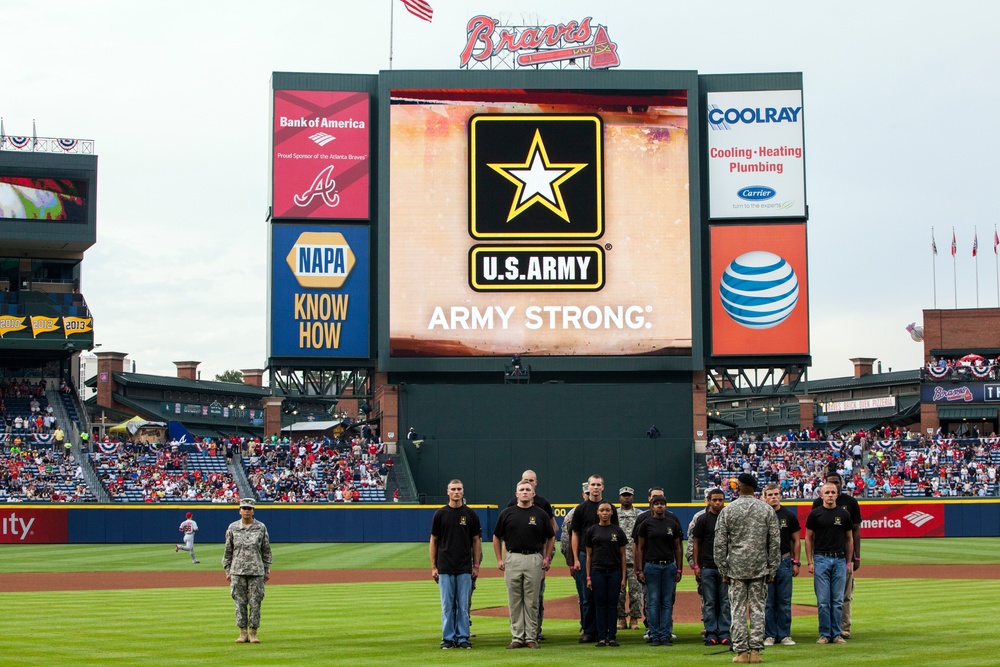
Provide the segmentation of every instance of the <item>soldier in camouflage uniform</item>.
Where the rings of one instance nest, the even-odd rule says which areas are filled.
[[[236,639],[237,643],[260,643],[256,633],[260,623],[260,606],[265,594],[264,585],[268,580],[272,556],[267,529],[264,524],[254,519],[254,500],[250,498],[240,499],[240,520],[230,524],[226,531],[224,555],[222,561],[235,605],[236,623],[240,630],[240,636]]]
[[[767,596],[767,585],[773,580],[780,561],[780,529],[775,512],[764,502],[754,497],[757,486],[757,479],[747,472],[738,477],[739,497],[722,510],[718,518],[715,532],[714,557],[724,581],[728,586],[732,616],[731,637],[733,649],[737,654],[733,663],[760,663],[765,636],[765,612]],[[750,628],[749,636],[745,619],[749,609]]]
[[[619,526],[629,538],[626,548],[627,580],[627,590],[622,588],[619,595],[618,606],[618,629],[637,629],[639,620],[642,616],[642,608],[643,590],[635,572],[633,552],[634,546],[633,529],[640,512],[633,507],[634,490],[628,486],[620,488]],[[629,599],[628,613],[625,606],[626,594]],[[631,627],[628,621],[631,617]]]

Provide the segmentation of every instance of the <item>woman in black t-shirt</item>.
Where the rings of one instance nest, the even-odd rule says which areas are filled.
[[[597,647],[620,646],[616,640],[616,624],[619,593],[625,583],[627,535],[617,526],[610,523],[615,509],[609,501],[602,501],[597,508],[599,523],[589,528],[584,537],[584,545],[586,549],[586,585],[593,593],[597,625]]]

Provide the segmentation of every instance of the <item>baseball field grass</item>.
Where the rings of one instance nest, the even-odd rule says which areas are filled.
[[[0,665],[311,665],[318,664],[387,665],[641,664],[729,665],[732,654],[718,654],[701,644],[698,623],[675,626],[679,639],[673,647],[648,648],[637,631],[620,632],[621,649],[578,645],[576,620],[547,619],[542,651],[505,651],[509,639],[507,619],[474,615],[472,651],[440,651],[440,611],[437,587],[428,579],[426,544],[274,544],[275,570],[370,570],[351,574],[355,583],[269,585],[263,607],[260,645],[236,645],[232,604],[220,565],[221,544],[198,544],[199,566],[166,545],[93,545],[59,546],[9,545],[0,546],[0,573],[42,572],[86,579],[88,572],[143,572],[161,582],[165,572],[189,573],[194,567],[218,571],[218,586],[28,592],[0,591]],[[816,616],[796,616],[792,626],[798,646],[767,648],[764,662],[791,666],[833,661],[856,665],[995,665],[1000,663],[993,636],[1000,580],[994,579],[857,578],[853,640],[846,646],[816,646]],[[1000,539],[865,540],[864,564],[940,564],[997,566],[1000,561]],[[507,602],[501,578],[481,578],[472,608],[501,607]],[[574,595],[573,580],[563,575],[548,579],[546,600]],[[412,568],[414,581],[374,581],[380,568]],[[810,579],[796,580],[793,603],[815,605]],[[694,580],[685,576],[680,590],[693,590]],[[491,552],[483,567],[494,567]]]

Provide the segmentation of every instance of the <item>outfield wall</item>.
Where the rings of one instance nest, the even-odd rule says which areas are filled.
[[[235,505],[214,505],[178,504],[150,506],[94,505],[35,505],[10,503],[0,507],[0,544],[55,543],[81,544],[90,543],[170,543],[181,538],[178,528],[188,510],[199,524],[198,542],[221,542],[227,526],[239,516]],[[428,539],[431,520],[437,506],[372,504],[368,505],[258,505],[257,518],[267,524],[272,542],[422,542]],[[895,502],[861,502],[863,518],[862,536],[872,538],[915,537],[1000,537],[1000,500],[969,501],[923,500]],[[497,506],[473,505],[483,525],[484,541],[492,540],[492,529],[499,512]],[[702,504],[670,504],[669,509],[677,514],[685,528]],[[803,522],[809,510],[808,503],[789,503],[798,513]],[[554,505],[559,525],[570,505]]]

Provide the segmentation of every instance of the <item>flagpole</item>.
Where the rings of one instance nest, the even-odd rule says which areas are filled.
[[[933,291],[933,301],[934,309],[937,310],[936,287],[936,258],[937,252],[933,225],[932,227],[932,269]],[[1000,299],[1000,289],[998,289],[998,299]]]
[[[393,38],[394,16],[394,4],[395,0],[390,0],[390,42],[389,65],[389,70],[391,71],[393,67]]]
[[[975,261],[976,283],[976,308],[979,309],[979,291],[978,268],[978,238],[976,226],[974,226],[974,257]]]
[[[954,300],[954,308],[957,309],[957,281],[956,240],[955,231],[953,226],[953,234],[951,254],[953,259],[953,278]]]

